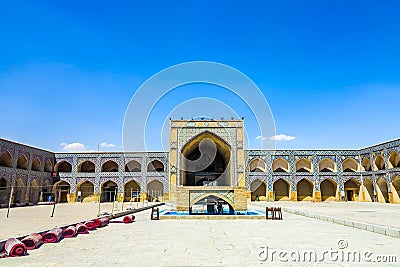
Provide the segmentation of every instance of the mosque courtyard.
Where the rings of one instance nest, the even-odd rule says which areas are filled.
[[[379,261],[388,261],[383,266],[396,265],[400,260],[399,248],[400,238],[393,237],[284,212],[282,221],[258,220],[150,220],[150,209],[136,214],[136,221],[131,224],[111,224],[107,227],[54,244],[44,244],[41,248],[29,251],[29,255],[22,257],[1,259],[1,266],[87,266],[248,266],[270,264],[281,266],[302,266],[318,264],[336,266],[364,265],[376,266]],[[57,204],[54,217],[50,218],[51,206],[40,206],[10,209],[10,217],[6,219],[6,209],[1,209],[0,239],[26,234],[59,226],[96,216],[99,207],[95,203]],[[327,202],[323,203],[263,202],[251,202],[249,208],[260,209],[264,206],[281,206],[285,208],[312,212],[333,217],[354,219],[357,213],[357,221],[395,228],[400,217],[400,206],[391,204],[369,203],[347,203]],[[111,210],[111,203],[101,204],[101,210]],[[353,252],[360,256],[360,260],[353,258]],[[160,209],[169,209],[170,205],[166,204]]]

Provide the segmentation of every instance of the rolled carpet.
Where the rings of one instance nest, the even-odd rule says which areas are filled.
[[[9,256],[15,257],[18,256],[22,256],[26,255],[27,251],[27,249],[24,243],[23,243],[19,240],[15,238],[10,238],[6,241],[5,246],[5,250]]]
[[[28,250],[32,250],[37,248],[43,243],[43,239],[42,235],[41,235],[37,233],[30,234],[32,235],[27,236],[20,241],[25,244],[25,245]]]
[[[134,221],[135,217],[135,215],[132,214],[124,216],[123,221],[125,223],[132,223]]]
[[[87,234],[88,232],[88,227],[85,225],[81,223],[79,223],[76,225],[77,233],[80,234]]]
[[[89,229],[87,230],[95,230],[96,228],[96,227],[93,221],[87,221],[85,223],[84,221],[84,225]]]
[[[66,238],[70,238],[75,237],[75,236],[77,232],[77,231],[76,227],[71,225],[72,226],[67,227],[62,233],[63,237]]]
[[[53,228],[53,229],[47,232],[43,235],[43,239],[44,243],[54,243],[58,242],[61,238],[62,236],[62,232],[63,232],[61,228]]]
[[[97,218],[93,220],[94,224],[95,224],[96,228],[103,227],[109,224],[109,219],[106,217],[100,217],[102,218]]]

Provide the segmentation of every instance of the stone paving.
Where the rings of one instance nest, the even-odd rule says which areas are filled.
[[[376,263],[366,263],[363,258],[365,250],[373,253],[369,258],[373,260],[378,256],[397,256],[397,262],[392,266],[399,266],[400,258],[400,239],[356,229],[292,214],[284,213],[284,221],[248,220],[170,220],[150,221],[150,211],[145,211],[137,214],[136,222],[126,225],[122,224],[110,225],[106,227],[72,239],[65,239],[56,244],[44,244],[40,249],[29,251],[29,255],[25,257],[0,259],[0,266],[157,266],[255,266],[271,264],[281,266],[312,266],[309,261],[294,262],[300,253],[302,259],[306,251],[307,257],[314,250],[317,254],[317,259],[321,260],[324,255],[325,259],[319,264],[325,266],[380,266]],[[361,262],[357,264],[341,260],[341,253],[350,251],[362,253]],[[268,257],[267,261],[261,261],[259,255],[263,247],[268,247]],[[98,211],[89,205],[87,209],[92,213]],[[87,206],[71,205],[72,209],[81,208]],[[339,259],[335,260],[335,251],[339,251]],[[328,254],[323,254],[325,250],[332,255],[332,261]],[[265,259],[266,252],[260,255]],[[8,229],[14,229],[10,224]]]
[[[393,204],[362,202],[319,202],[315,203],[309,202],[289,202],[283,201],[281,202],[252,202],[252,204],[260,207],[271,206],[277,206],[289,208],[295,210],[299,210],[346,219],[367,223],[391,227],[396,228],[400,228],[400,204]]]

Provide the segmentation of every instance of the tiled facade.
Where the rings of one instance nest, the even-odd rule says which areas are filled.
[[[275,186],[279,180],[285,196],[280,200],[300,201],[298,192],[303,191],[308,200],[319,201],[324,200],[324,181],[329,181],[328,188],[335,191],[330,200],[342,201],[349,200],[400,203],[400,139],[356,150],[243,150],[243,143],[238,143],[235,138],[235,151],[242,149],[244,168],[239,164],[234,165],[238,172],[234,175],[237,185],[246,187],[249,197],[261,200],[276,200]],[[127,183],[134,181],[140,193],[141,199],[146,199],[146,194],[153,185],[161,192],[165,200],[169,200],[171,188],[176,191],[177,180],[172,167],[170,153],[186,140],[180,138],[175,144],[171,144],[171,152],[139,152],[125,153],[121,152],[103,153],[55,153],[5,140],[0,138],[0,204],[8,203],[11,187],[14,186],[13,202],[38,202],[40,192],[49,193],[62,183],[69,186],[68,201],[75,202],[79,185],[87,181],[93,184],[94,201],[99,200],[103,184],[112,180],[118,194],[118,200],[122,201]],[[239,175],[244,174],[245,182],[240,185]],[[95,168],[83,170],[84,164]],[[128,169],[127,165],[138,166],[133,170]],[[199,134],[201,130],[196,130],[192,134]],[[112,170],[104,166],[116,166]],[[258,188],[266,188],[257,190],[256,197],[254,192]],[[242,156],[235,154],[236,159]],[[306,188],[298,188],[304,184]],[[354,193],[348,194],[349,189]],[[284,188],[286,182],[288,189]],[[62,164],[64,169],[59,169]],[[172,180],[171,175],[175,175]]]

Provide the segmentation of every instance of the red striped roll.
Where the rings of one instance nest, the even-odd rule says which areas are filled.
[[[85,225],[81,223],[79,223],[76,225],[77,233],[80,234],[87,234],[88,232],[88,227]]]
[[[84,223],[88,229],[89,230],[95,230],[96,228],[96,227],[93,221],[88,221],[84,222]]]
[[[36,233],[34,233],[30,235],[21,240],[21,242],[25,244],[25,245],[28,250],[32,250],[38,248],[43,242],[43,238],[40,234]]]
[[[63,232],[62,234],[64,238],[72,238],[76,236],[77,232],[77,231],[76,227],[71,225],[72,226],[67,227]]]
[[[53,229],[49,231],[43,235],[43,239],[44,243],[55,243],[59,241],[61,239],[62,235],[62,229],[60,228],[53,228]]]
[[[10,238],[6,241],[5,246],[5,250],[9,256],[15,257],[20,256],[25,256],[27,252],[27,249],[24,243],[23,243],[19,240],[15,238]]]

